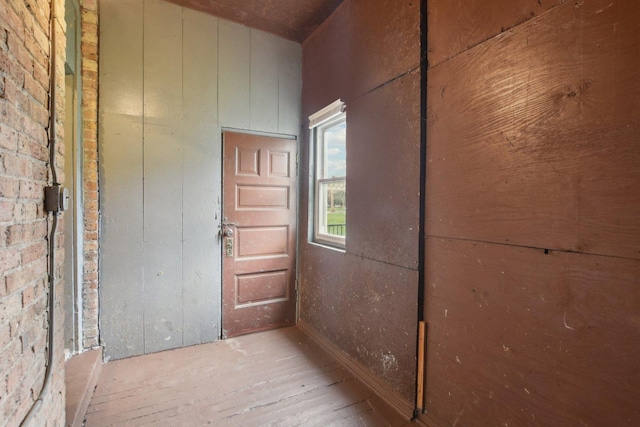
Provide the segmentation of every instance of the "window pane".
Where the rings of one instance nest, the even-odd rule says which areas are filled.
[[[324,145],[324,174],[323,178],[342,177],[346,176],[346,121],[343,120],[324,129],[323,139]]]
[[[313,178],[315,184],[310,188],[313,193],[313,242],[345,249],[346,242],[346,122],[345,104],[339,100],[309,117],[310,127],[313,131]]]
[[[319,183],[319,204],[319,232],[323,234],[340,237],[346,236],[346,180],[323,182]]]

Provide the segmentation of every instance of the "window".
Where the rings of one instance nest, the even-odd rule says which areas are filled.
[[[310,128],[312,132],[313,150],[314,155],[312,159],[314,163],[311,169],[313,175],[312,196],[313,204],[313,241],[324,244],[344,248],[347,230],[346,217],[346,115],[344,102],[338,100],[310,117]]]

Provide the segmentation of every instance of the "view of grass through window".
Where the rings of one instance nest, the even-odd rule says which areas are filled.
[[[327,220],[328,232],[335,235],[342,236],[346,235],[346,207],[340,207],[338,208],[334,208],[334,211],[329,210],[327,214]]]

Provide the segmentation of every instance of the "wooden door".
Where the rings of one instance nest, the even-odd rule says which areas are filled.
[[[222,241],[223,291],[222,332],[223,338],[295,324],[296,305],[295,286],[296,187],[296,140],[228,132],[223,133],[223,212]]]

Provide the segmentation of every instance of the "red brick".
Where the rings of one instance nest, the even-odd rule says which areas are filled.
[[[88,105],[83,109],[84,129],[87,130],[97,131],[97,117],[98,117],[95,105]],[[97,139],[94,137],[90,139],[95,143]]]
[[[22,265],[27,265],[37,260],[45,257],[47,248],[46,242],[42,241],[31,245],[21,251],[21,255]]]
[[[22,91],[22,88],[20,88],[11,80],[7,80],[5,87],[5,91],[4,98],[13,103],[18,109],[22,111],[26,111],[29,107],[29,100]]]
[[[11,339],[15,338],[16,337],[22,333],[22,319],[21,317],[17,317],[10,321],[9,324],[10,335]],[[24,317],[25,311],[23,310],[22,316]]]
[[[86,261],[86,257],[85,260],[83,267],[83,271],[86,273],[94,272],[97,271],[97,261]]]
[[[33,76],[43,89],[48,90],[49,85],[48,62],[40,63],[39,61],[34,64],[34,71]]]
[[[10,329],[9,327],[5,327],[3,326],[0,330],[0,349],[4,349],[6,346],[10,344],[11,338],[10,333]],[[0,363],[0,372],[5,371],[3,370],[7,367],[3,367],[3,364],[1,360]]]
[[[4,70],[5,76],[12,80],[19,86],[23,85],[24,79],[24,72],[19,65],[16,64],[8,53],[8,52],[1,48],[0,49],[0,69]]]
[[[0,372],[4,373],[9,368],[14,365],[17,359],[21,355],[22,351],[21,349],[22,347],[19,339],[15,339],[15,335],[13,335],[13,329],[7,328],[10,332],[10,336],[9,340],[6,344],[6,346],[0,346]],[[0,377],[0,384],[3,384],[4,377]]]
[[[31,284],[36,280],[40,280],[46,276],[47,272],[46,262],[42,262],[38,263],[33,263],[8,274],[6,278],[6,283],[7,293],[11,294],[16,291]]]
[[[5,324],[11,319],[17,316],[21,312],[22,308],[22,298],[20,293],[14,293],[0,299],[0,324]]]
[[[39,28],[41,32],[45,28],[48,35],[50,25],[49,21],[48,16],[45,16],[41,13],[37,13],[39,14],[34,14],[35,22],[36,20],[36,25],[34,25],[34,31]],[[64,31],[61,31],[59,28],[57,30],[60,38],[64,36]],[[47,41],[48,39],[49,38],[45,36]]]
[[[43,184],[40,184],[33,182],[21,180],[19,186],[19,197],[22,199],[42,199],[44,192],[44,188]]]
[[[3,157],[3,162],[5,174],[13,176],[24,177],[30,176],[31,172],[31,162],[26,158],[13,154],[5,154]]]
[[[0,117],[7,127],[10,127],[15,130],[19,132],[23,132],[25,128],[25,122],[24,118],[18,111],[13,104],[4,99],[0,99]]]
[[[27,222],[35,221],[35,220],[40,218],[40,214],[41,210],[40,211],[39,207],[41,203],[40,201],[37,202],[19,202],[18,205],[21,211],[20,214],[20,218]]]
[[[18,252],[5,249],[0,249],[0,271],[4,275],[8,271],[14,269],[20,265],[20,257]],[[4,285],[4,280],[2,282]]]
[[[0,226],[0,248],[8,246],[7,245],[7,239],[8,231],[8,227],[4,226]]]
[[[27,287],[22,293],[22,304],[23,308],[28,307],[31,303],[33,300],[34,292],[34,288],[32,287]]]
[[[9,7],[4,8],[2,15],[4,19],[2,26],[16,35],[19,39],[24,40],[24,29],[22,21],[12,8],[8,6]]]
[[[96,44],[88,43],[83,43],[82,46],[81,50],[82,50],[83,59],[86,59],[97,60],[98,51],[98,47]],[[97,73],[93,73],[94,75]]]
[[[48,94],[46,90],[42,86],[39,81],[35,80],[37,79],[31,75],[26,75],[24,79],[24,88],[37,102],[39,104],[42,106],[46,106],[48,103]],[[35,73],[35,66],[34,68],[34,75]]]
[[[5,198],[16,198],[18,194],[19,182],[18,180],[11,177],[4,176],[0,176],[0,197]]]
[[[24,70],[26,70],[27,74],[32,74],[33,70],[33,60],[31,56],[24,46],[22,41],[13,34],[9,32],[7,39],[7,44],[9,48],[11,55],[15,57]]]
[[[37,64],[44,64],[48,62],[47,57],[48,59],[48,48],[44,50],[38,45],[33,35],[27,33],[26,35],[25,46],[32,56],[34,61],[34,65]]]
[[[4,124],[0,124],[0,148],[13,151],[17,149],[18,136],[17,132]]]
[[[15,202],[13,201],[0,201],[0,222],[9,222],[13,217],[13,215],[15,207]]]
[[[32,173],[32,178],[36,180],[43,181],[47,181],[48,177],[48,172],[49,170],[46,164],[39,162],[34,162],[32,166],[33,166]]]
[[[39,124],[42,129],[47,128],[49,121],[49,113],[47,109],[44,104],[37,103],[31,103],[31,108],[29,109],[29,113],[32,118],[38,126]]]
[[[49,47],[49,40],[48,38],[44,33],[41,27],[35,27],[33,32],[33,36],[35,39],[39,47],[42,51],[48,51]]]
[[[94,169],[85,168],[84,173],[84,179],[86,180],[93,181],[97,181],[97,171]]]
[[[5,384],[6,396],[14,392],[19,384],[23,373],[26,369],[25,359],[21,358],[16,361],[16,362],[12,368],[8,370],[8,372],[5,378]]]
[[[45,221],[38,221],[38,222],[26,224],[16,224],[8,226],[6,234],[7,238],[7,245],[11,246],[19,244],[30,243],[36,240],[43,238],[48,234],[47,225]]]
[[[82,3],[82,5],[83,9],[92,11],[96,11],[97,9],[98,0],[83,0]]]

